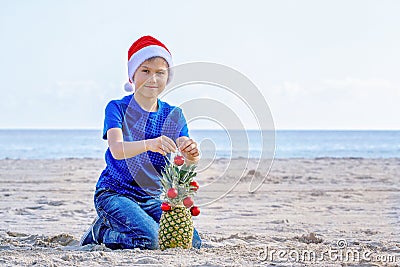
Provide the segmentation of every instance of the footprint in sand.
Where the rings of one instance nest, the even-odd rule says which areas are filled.
[[[305,234],[300,237],[295,237],[294,239],[304,243],[311,244],[309,243],[319,244],[317,243],[322,243],[323,239],[319,237],[313,232],[312,232],[307,235],[305,235]]]
[[[51,206],[60,206],[64,204],[64,201],[52,201],[44,200],[40,200],[36,202],[39,204],[45,204]]]

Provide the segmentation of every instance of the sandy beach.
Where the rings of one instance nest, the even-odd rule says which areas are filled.
[[[400,159],[319,158],[315,159],[282,159],[274,160],[272,167],[261,188],[252,193],[248,191],[250,180],[262,181],[268,171],[268,163],[260,163],[262,168],[256,169],[256,161],[219,159],[199,174],[198,180],[202,186],[195,201],[201,205],[201,214],[193,220],[203,240],[203,248],[190,250],[174,249],[163,251],[120,250],[114,251],[99,245],[78,246],[79,239],[95,217],[93,202],[94,187],[104,164],[103,159],[18,160],[4,159],[0,165],[0,214],[2,221],[0,228],[0,266],[7,266],[158,266],[261,266],[265,265],[292,266],[317,265],[322,266],[395,266],[400,264]],[[315,258],[300,257],[315,253]]]

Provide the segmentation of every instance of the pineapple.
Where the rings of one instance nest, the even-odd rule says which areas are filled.
[[[184,158],[181,156],[176,156],[173,163],[167,159],[167,164],[164,169],[161,181],[164,193],[163,195],[164,201],[161,206],[163,212],[160,220],[159,233],[159,246],[161,250],[178,247],[188,249],[192,247],[193,227],[192,215],[196,217],[199,213],[199,208],[193,205],[193,197],[199,187],[197,182],[192,179],[196,176],[195,165],[184,165]]]

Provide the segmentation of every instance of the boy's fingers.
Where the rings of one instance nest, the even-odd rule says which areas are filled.
[[[164,147],[161,142],[157,148],[157,152],[162,153],[160,154],[165,155]]]
[[[196,148],[193,149],[187,152],[190,153],[191,155],[195,155],[193,154],[198,153],[198,149]]]
[[[190,154],[194,157],[198,157],[200,154],[199,155],[198,150],[196,153],[192,154]]]
[[[177,147],[175,143],[172,139],[169,138],[167,139],[169,144],[174,150],[175,152],[177,148]]]
[[[197,148],[197,145],[194,143],[190,143],[192,144],[188,144],[188,146],[186,146],[183,150],[187,152],[193,151],[192,150]]]
[[[166,139],[165,138],[166,142],[165,143],[169,150],[169,152],[176,152],[177,147],[176,146],[172,139],[171,139],[167,137],[165,137]]]
[[[173,147],[172,149],[169,144],[165,143],[163,144],[161,144],[160,150],[167,154],[167,153],[171,153],[169,152],[173,151]]]
[[[164,152],[168,153],[177,151],[176,150],[176,146],[174,142],[168,137],[166,136],[161,136],[161,148]]]
[[[182,144],[181,145],[179,148],[181,151],[188,151],[192,149],[197,147],[196,143],[191,139],[189,139],[187,140]]]
[[[182,144],[181,144],[178,149],[181,151],[185,151],[183,150],[186,149],[190,144],[190,142],[186,142]]]
[[[187,140],[186,140],[179,142],[179,148],[178,146],[179,150],[183,150],[187,145],[190,141],[190,139],[189,139]]]

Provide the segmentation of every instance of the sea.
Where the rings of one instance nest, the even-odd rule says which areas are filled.
[[[284,158],[319,158],[323,157],[346,158],[400,158],[400,131],[396,130],[279,130],[272,132],[266,132],[254,130],[242,131],[202,130],[192,130],[189,135],[199,143],[203,156],[218,158],[262,158],[267,157]],[[65,130],[31,129],[1,129],[0,134],[0,159],[49,159],[72,158],[103,158],[107,147],[107,142],[102,140],[102,130]]]

